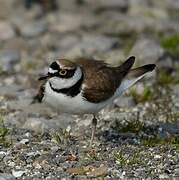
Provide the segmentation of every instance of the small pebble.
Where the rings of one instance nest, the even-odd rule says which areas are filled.
[[[12,173],[14,177],[19,178],[23,176],[21,175],[23,175],[27,172],[25,171],[20,171],[12,170]]]

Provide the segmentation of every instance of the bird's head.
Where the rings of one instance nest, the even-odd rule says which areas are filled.
[[[46,80],[50,82],[53,87],[58,89],[67,88],[72,86],[78,82],[81,79],[82,75],[82,69],[76,63],[66,59],[60,59],[51,63],[48,69],[48,71],[47,75],[40,77],[39,80]]]

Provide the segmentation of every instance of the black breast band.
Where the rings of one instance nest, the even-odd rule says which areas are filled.
[[[58,93],[61,93],[66,95],[69,96],[73,97],[79,94],[80,93],[83,80],[83,72],[81,77],[77,82],[77,83],[72,86],[68,88],[58,89],[54,88],[50,82],[49,83],[52,90]]]

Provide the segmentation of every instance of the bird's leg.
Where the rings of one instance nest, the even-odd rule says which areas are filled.
[[[96,130],[97,122],[97,117],[96,119],[95,115],[93,115],[92,124],[92,133],[90,143],[90,147],[91,147],[93,142]]]

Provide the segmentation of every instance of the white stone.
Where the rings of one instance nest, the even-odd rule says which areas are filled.
[[[12,170],[13,177],[14,176],[17,178],[21,177],[22,175],[26,173],[26,171],[18,171]]]
[[[29,139],[23,139],[19,142],[22,144],[27,144],[29,141]]]
[[[160,155],[156,155],[155,154],[154,159],[160,159],[162,157]]]

